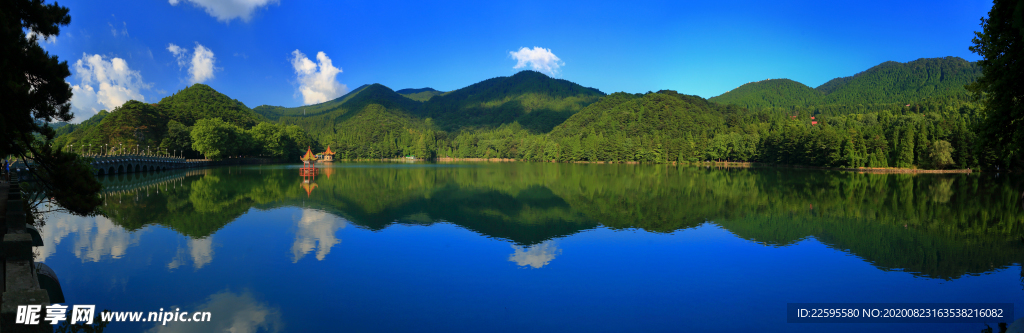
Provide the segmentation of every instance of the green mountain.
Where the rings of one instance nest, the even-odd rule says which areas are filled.
[[[323,103],[309,106],[306,115],[302,115],[302,107],[290,108],[261,106],[256,108],[257,112],[272,120],[285,125],[296,125],[301,127],[315,139],[325,145],[330,144],[335,148],[340,140],[339,135],[360,129],[344,124],[352,118],[364,111],[368,106],[375,105],[387,110],[389,115],[396,115],[404,119],[400,123],[418,122],[422,123],[423,119],[418,119],[409,111],[419,108],[421,103],[405,97],[380,84],[372,84],[363,86],[337,99]],[[365,131],[376,131],[375,124],[358,122],[366,126]]]
[[[892,105],[898,105],[920,103],[928,100],[955,99],[965,99],[969,96],[964,86],[972,82],[981,75],[980,67],[959,57],[946,57],[944,58],[924,58],[905,63],[889,61],[852,76],[833,79],[814,89],[789,79],[769,80],[749,83],[708,100],[719,103],[732,104],[752,109],[830,106],[849,106],[851,111],[870,111],[876,108],[888,108]],[[858,105],[863,107],[853,108]]]
[[[277,121],[283,116],[301,117],[321,115],[336,110],[349,99],[356,95],[371,85],[363,85],[346,94],[333,100],[321,103],[299,107],[289,108],[278,106],[261,105],[252,110],[270,120]]]
[[[827,95],[833,92],[849,83],[853,78],[853,76],[849,76],[847,77],[835,78],[814,89],[820,92]]]
[[[698,148],[706,145],[704,138],[712,137],[716,133],[726,132],[728,127],[736,127],[739,108],[709,102],[701,97],[681,94],[670,90],[664,90],[656,93],[640,94],[635,95],[623,93],[612,94],[585,108],[556,127],[549,135],[560,145],[559,159],[568,160],[615,161],[636,161],[659,162],[697,158]],[[703,156],[704,152],[700,150],[698,154]]]
[[[409,88],[396,91],[398,93],[406,97],[417,101],[424,102],[428,101],[432,97],[438,95],[444,94],[445,92],[440,91],[427,87],[428,88],[413,89]]]
[[[431,98],[416,113],[424,117],[430,117],[442,130],[449,131],[478,128],[493,128],[507,123],[517,122],[529,131],[536,133],[546,133],[572,115],[606,94],[596,89],[584,87],[563,79],[553,79],[541,73],[533,71],[522,71],[510,77],[499,77],[490,79]]]
[[[195,84],[161,100],[159,104],[165,109],[169,118],[191,127],[197,120],[218,117],[225,121],[246,129],[251,128],[263,119],[238,100],[232,99],[203,84]]]
[[[972,128],[984,116],[977,104],[964,98],[963,84],[975,77],[976,67],[957,57],[882,64],[855,76],[835,79],[815,89],[791,80],[777,79],[748,84],[710,100],[666,90],[644,94],[617,93],[606,97],[602,92],[531,71],[490,79],[419,102],[380,84],[365,85],[337,99],[311,106],[292,108],[261,106],[252,110],[204,85],[195,85],[155,104],[133,102],[111,112],[103,112],[81,124],[65,126],[57,142],[61,145],[126,145],[158,142],[162,149],[189,152],[196,129],[210,132],[202,138],[216,138],[221,131],[239,139],[235,155],[289,156],[300,148],[330,146],[339,159],[415,157],[502,158],[535,161],[613,161],[655,163],[722,160],[830,167],[972,168],[988,163],[983,147],[977,145]],[[205,141],[195,143],[210,157],[218,143]],[[400,91],[414,94],[438,92],[425,88]],[[215,124],[199,120],[218,117],[228,122]],[[913,97],[924,99],[911,103],[894,101]]]
[[[55,129],[55,138],[58,138],[77,131],[77,130],[81,129],[83,130],[77,132],[73,141],[76,141],[84,135],[88,130],[88,129],[100,124],[101,120],[110,113],[106,110],[102,110],[95,115],[78,124],[68,124]],[[69,136],[65,141],[72,139]]]
[[[745,84],[728,92],[710,99],[717,103],[738,105],[743,107],[752,108],[802,106],[823,104],[824,94],[801,83],[788,79],[770,79]]]
[[[137,149],[157,148],[161,140],[166,133],[168,120],[164,111],[158,104],[149,104],[131,100],[116,108],[112,112],[103,111],[80,124],[71,132],[60,136],[54,141],[56,145],[63,146],[73,145],[80,147],[91,145],[94,153],[103,152],[103,148],[116,150],[133,151]],[[74,151],[82,151],[78,147]]]
[[[455,91],[443,93],[430,88],[394,90],[379,84],[365,85],[337,99],[316,105],[294,108],[261,106],[253,110],[270,120],[287,125],[298,125],[309,133],[314,139],[338,152],[340,158],[380,158],[410,156],[432,156],[437,153],[438,143],[449,139],[451,133],[493,129],[515,123],[530,133],[546,133],[576,112],[599,99],[604,94],[595,89],[583,87],[565,80],[554,79],[533,71],[524,71],[510,77],[493,78]],[[434,94],[423,103],[412,97]]]
[[[163,99],[159,103],[151,104],[131,100],[109,112],[103,110],[79,124],[66,125],[58,129],[55,144],[65,146],[75,145],[79,147],[90,144],[94,147],[123,147],[127,151],[129,147],[143,149],[147,146],[157,152],[164,138],[171,134],[168,131],[169,127],[183,127],[181,131],[186,131],[183,140],[187,141],[187,130],[201,119],[220,118],[226,122],[242,129],[249,129],[258,123],[266,120],[238,101],[230,98],[203,84],[195,84]],[[189,156],[198,157],[194,151]],[[186,147],[173,147],[179,150]],[[93,152],[100,152],[94,148]]]

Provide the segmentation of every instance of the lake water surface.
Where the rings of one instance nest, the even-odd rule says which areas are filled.
[[[800,169],[715,169],[653,165],[600,165],[532,163],[455,164],[375,164],[339,163],[322,167],[313,179],[303,180],[297,166],[250,166],[124,175],[105,178],[103,216],[88,217],[51,213],[41,231],[45,245],[36,249],[37,259],[57,271],[68,304],[93,304],[114,311],[156,311],[161,308],[212,312],[211,323],[111,323],[106,332],[188,332],[207,331],[260,332],[525,332],[684,332],[979,332],[985,324],[786,324],[786,303],[1014,303],[1019,318],[1024,312],[1024,243],[1024,211],[1020,179],[993,175],[875,175]]]

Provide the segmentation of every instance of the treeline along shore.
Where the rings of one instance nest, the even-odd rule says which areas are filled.
[[[836,167],[838,168],[813,167],[798,165],[785,165],[765,163],[747,162],[714,161],[694,162],[682,162],[672,161],[665,164],[677,166],[713,167],[724,168],[739,168],[772,167],[801,168],[828,170],[851,171],[864,173],[887,174],[968,174],[975,171],[971,169],[927,169],[905,168],[870,168],[866,167],[852,168]],[[512,158],[466,158],[438,157],[432,161],[440,163],[475,162],[525,162]],[[353,162],[420,162],[429,161],[424,159],[400,158],[374,159],[367,158],[365,159],[343,159],[338,161]],[[563,163],[602,164],[641,164],[636,161],[572,161]],[[560,163],[557,159],[546,162]]]
[[[251,156],[294,160],[310,146],[316,154],[330,148],[337,160],[528,161],[689,164],[719,162],[798,166],[886,173],[959,172],[998,169],[999,157],[977,139],[985,109],[965,87],[982,75],[978,65],[956,57],[921,59],[905,63],[887,62],[848,77],[834,79],[814,89],[789,79],[771,79],[745,84],[722,95],[708,99],[667,90],[639,94],[619,93],[610,94],[531,71],[490,79],[453,91],[443,92],[427,88],[394,90],[379,84],[364,85],[333,101],[297,108],[261,106],[252,109],[199,83],[153,104],[130,101],[112,111],[103,111],[80,124],[58,127],[57,145],[80,147],[116,147],[142,145],[195,158],[221,159],[225,156]]]

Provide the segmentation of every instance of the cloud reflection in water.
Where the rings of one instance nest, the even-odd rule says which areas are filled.
[[[213,235],[203,238],[195,239],[189,238],[188,242],[189,254],[192,259],[194,268],[198,270],[212,261],[213,253],[213,243],[212,241]],[[179,267],[185,263],[185,251],[183,248],[179,248],[176,255],[168,265],[168,268],[173,270]]]
[[[147,331],[153,333],[193,332],[220,332],[247,333],[260,331],[271,332],[279,332],[283,326],[280,310],[265,303],[260,303],[250,292],[234,293],[227,290],[210,296],[207,302],[192,308],[180,307],[181,311],[188,311],[190,316],[195,312],[210,312],[211,322],[178,322],[156,323],[154,327]],[[165,308],[165,311],[174,310],[174,308]]]
[[[554,241],[549,240],[531,247],[526,247],[511,245],[515,252],[509,256],[509,261],[514,262],[520,266],[529,266],[533,268],[540,268],[546,265],[557,256],[561,254],[561,250]]]
[[[124,256],[129,247],[138,245],[141,232],[130,232],[115,224],[104,216],[81,217],[68,214],[51,214],[45,218],[46,222],[40,231],[44,246],[34,248],[37,262],[44,262],[47,258],[55,253],[58,245],[72,234],[77,234],[73,239],[73,252],[75,256],[83,261],[100,262],[106,255],[113,259],[118,259]]]
[[[341,242],[336,236],[337,231],[346,227],[347,222],[343,219],[329,213],[317,210],[309,209],[303,209],[301,218],[296,222],[297,228],[295,236],[295,240],[291,249],[293,257],[293,263],[297,262],[315,248],[317,249],[316,256],[317,260],[322,261],[330,251],[333,246]]]

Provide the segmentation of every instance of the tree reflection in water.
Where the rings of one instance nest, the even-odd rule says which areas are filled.
[[[349,224],[376,231],[394,224],[428,224],[450,222],[488,237],[506,240],[514,247],[510,260],[521,266],[542,267],[558,254],[557,247],[546,242],[602,225],[614,229],[640,229],[663,234],[711,222],[723,227],[737,236],[771,246],[786,246],[812,237],[828,246],[855,254],[883,270],[898,269],[922,276],[948,279],[1000,269],[1021,263],[1024,253],[1024,220],[1019,177],[980,175],[882,175],[813,170],[761,168],[724,170],[660,165],[597,165],[529,163],[431,165],[336,163],[327,177],[318,178],[316,190],[306,193],[294,168],[277,167],[218,169],[194,173],[145,197],[129,191],[107,197],[103,214],[117,225],[134,231],[154,222],[193,238],[206,238],[252,208],[265,210],[288,206],[304,207],[292,253],[296,262],[315,248],[320,261],[339,241],[332,234]]]

